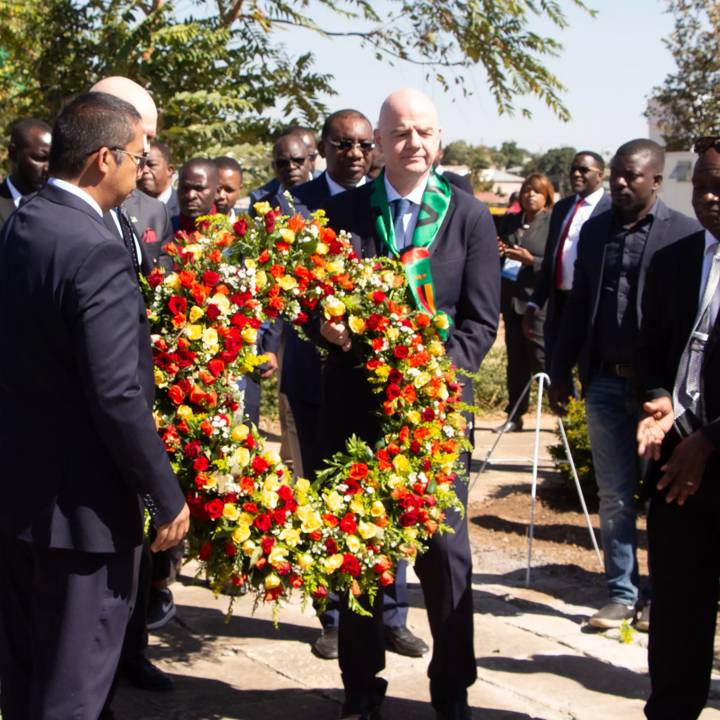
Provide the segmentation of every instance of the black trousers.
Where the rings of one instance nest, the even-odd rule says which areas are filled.
[[[113,681],[136,588],[138,553],[132,550],[113,554],[97,554],[40,548],[13,538],[0,537],[0,709],[4,720],[97,720]]]
[[[649,666],[651,682],[651,695],[645,707],[645,714],[651,720],[691,720],[699,716],[706,702],[710,685],[720,577],[720,491],[716,464],[714,471],[706,472],[698,493],[688,499],[683,507],[665,502],[664,495],[655,492],[651,500],[648,518],[649,564],[653,590],[650,614],[649,649]]]
[[[505,342],[507,353],[507,368],[506,373],[508,393],[508,404],[506,411],[509,417],[515,404],[521,396],[532,375],[545,370],[545,354],[543,334],[544,316],[541,312],[536,312],[533,324],[535,339],[531,341],[524,336],[522,329],[522,323],[523,315],[516,312],[511,305],[503,311],[505,334]],[[519,419],[528,411],[529,401],[529,391],[521,401],[515,413],[511,419]]]
[[[477,674],[473,637],[472,561],[469,542],[467,519],[456,513],[448,513],[447,522],[456,532],[435,536],[425,554],[417,559],[415,569],[422,587],[433,640],[432,656],[428,670],[433,708],[441,712],[453,703],[466,700],[468,687],[475,681]],[[339,638],[339,660],[345,692],[344,714],[360,713],[378,707],[385,695],[386,681],[375,676],[385,667],[384,638],[382,616],[382,593],[378,592],[372,617],[361,616],[348,609],[345,601],[341,607]],[[455,487],[458,496],[466,509],[468,486],[464,480]],[[469,464],[469,455],[464,458]]]

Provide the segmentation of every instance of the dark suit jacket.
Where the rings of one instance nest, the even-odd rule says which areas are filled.
[[[165,205],[167,210],[173,232],[176,233],[179,226],[179,220],[180,210],[178,197],[176,189],[172,188],[170,197]]]
[[[578,361],[580,381],[586,389],[596,359],[594,353],[595,321],[602,287],[606,246],[612,228],[613,211],[609,210],[588,220],[583,226],[580,235],[572,289],[564,314],[560,330],[550,363],[550,369],[552,377],[569,377],[573,366]],[[642,299],[648,267],[657,251],[696,231],[699,227],[697,221],[669,208],[658,197],[654,210],[655,214],[644,250],[639,273],[636,297],[638,325],[642,322]]]
[[[635,357],[636,383],[642,401],[664,396],[671,398],[681,356],[693,328],[699,304],[701,273],[705,243],[705,231],[699,231],[657,252],[649,265],[643,300],[643,318]],[[716,322],[707,343],[703,361],[703,397],[708,423],[702,431],[720,451],[720,323]],[[673,431],[666,439],[663,449],[663,461],[668,457],[679,438]],[[713,457],[716,477],[718,458],[717,452]]]
[[[471,180],[469,175],[463,175],[450,171],[444,171],[442,174],[450,183],[459,189],[464,191],[474,196],[474,191]]]
[[[264,199],[272,199],[277,193],[281,183],[275,178],[274,178],[262,186],[252,191],[249,196],[249,206],[251,212],[254,204]]]
[[[172,520],[185,502],[152,417],[154,382],[148,323],[144,305],[126,248],[106,228],[101,217],[86,202],[63,190],[47,185],[21,208],[0,235],[0,336],[4,340],[0,358],[0,454],[2,458],[0,530],[44,547],[106,553],[129,549],[142,543],[143,525],[140,496],[145,496],[158,525]]]
[[[467,194],[453,188],[450,206],[438,235],[429,250],[438,310],[444,310],[452,318],[453,324],[446,346],[448,354],[457,367],[476,373],[495,339],[499,314],[500,288],[500,273],[495,226],[485,205]],[[357,360],[353,352],[345,353],[333,346],[330,351],[324,367],[323,380],[323,415],[337,421],[324,428],[329,434],[327,451],[343,448],[344,441],[353,431],[371,441],[378,428],[374,414],[377,403],[364,380],[364,370],[356,368]],[[328,199],[326,208],[331,228],[350,232],[353,246],[360,257],[367,258],[385,254],[385,249],[375,229],[375,213],[369,204],[373,183],[368,184]],[[469,401],[472,396],[471,383],[467,382],[462,396]]]
[[[6,179],[0,183],[0,228],[10,215],[14,212],[16,208]]]
[[[150,197],[136,188],[124,202],[122,206],[132,221],[141,251],[141,270],[145,276],[162,260],[167,260],[163,250],[164,246],[175,238],[167,207],[160,201]]]

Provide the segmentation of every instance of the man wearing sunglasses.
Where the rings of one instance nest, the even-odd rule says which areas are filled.
[[[711,678],[720,575],[717,552],[720,541],[720,486],[717,479],[720,472],[720,331],[718,316],[720,302],[720,136],[699,138],[694,147],[699,156],[693,172],[693,209],[703,228],[655,254],[649,267],[643,301],[643,319],[636,355],[637,381],[645,413],[638,427],[639,453],[652,462],[646,481],[652,493],[648,518],[649,562],[653,591],[649,644],[649,666],[652,690],[644,712],[649,719],[674,718],[685,720],[697,718],[706,702]]]
[[[318,152],[326,161],[326,171],[313,180],[298,186],[291,191],[294,201],[294,211],[307,215],[323,206],[330,198],[366,183],[375,146],[372,127],[368,119],[357,110],[345,109],[333,113],[324,121]],[[321,373],[320,359],[313,344],[301,339],[290,325],[286,325],[280,391],[286,394],[298,433],[304,477],[313,478],[322,464],[320,415]],[[419,658],[429,650],[425,642],[413,634],[407,626],[408,596],[406,581],[406,567],[403,563],[398,569],[395,584],[383,590],[383,622],[386,648],[402,655]],[[320,615],[323,632],[313,645],[314,654],[325,659],[337,658],[338,654],[339,605],[336,596],[331,599],[327,611]],[[274,202],[288,214],[292,212],[285,198],[279,194]]]

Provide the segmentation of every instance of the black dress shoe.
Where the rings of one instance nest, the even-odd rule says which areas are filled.
[[[469,706],[466,701],[456,701],[458,702],[448,704],[442,711],[436,711],[436,720],[471,720],[472,714]]]
[[[413,657],[421,657],[429,651],[429,647],[423,640],[416,636],[405,626],[395,628],[384,627],[385,648],[388,650],[404,656]]]
[[[338,628],[328,628],[323,630],[321,634],[312,645],[312,649],[315,655],[323,659],[337,659],[339,654],[338,647]]]
[[[120,667],[120,673],[126,680],[136,687],[145,690],[159,692],[167,692],[172,690],[174,686],[172,679],[143,656],[138,659],[122,663]]]
[[[523,421],[521,417],[516,419],[508,419],[502,424],[491,430],[493,433],[498,434],[504,432],[504,433],[513,432],[518,432],[522,430],[523,426]]]

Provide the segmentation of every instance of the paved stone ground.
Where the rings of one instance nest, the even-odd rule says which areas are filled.
[[[524,587],[524,558],[474,547],[475,641],[479,679],[469,692],[475,719],[494,720],[571,720],[639,719],[648,689],[645,637],[636,633],[629,645],[621,643],[616,633],[597,634],[583,624],[602,598],[598,594],[598,575],[583,594],[576,574],[567,573],[546,556],[537,559],[531,590]],[[217,598],[187,576],[172,588],[178,608],[177,618],[152,638],[148,656],[174,678],[176,689],[163,696],[120,686],[114,708],[120,720],[261,720],[337,719],[341,703],[340,677],[336,662],[316,659],[309,649],[320,627],[310,608],[304,611],[296,604],[282,609],[279,626],[275,628],[269,608],[261,607],[253,614],[251,600],[237,602],[233,619],[225,623],[226,598]],[[427,659],[409,659],[389,654],[385,674],[390,684],[383,715],[387,720],[433,720],[425,675]],[[496,454],[504,460],[484,474],[472,489],[471,502],[476,504],[505,484],[530,481],[528,464],[511,460],[531,457],[533,434],[526,432],[504,437]],[[430,643],[430,635],[418,585],[412,577],[410,627]],[[720,719],[720,684],[714,679],[709,708],[703,714],[703,720]],[[482,458],[494,437],[480,426],[475,457]],[[550,420],[543,422],[543,452],[549,438]]]

